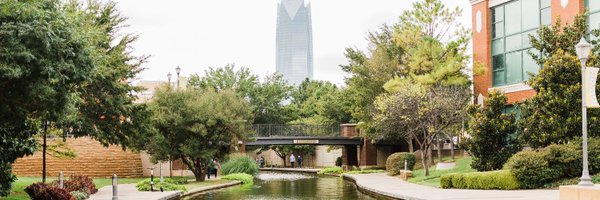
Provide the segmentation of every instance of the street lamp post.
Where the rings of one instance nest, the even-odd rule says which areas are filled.
[[[178,65],[176,68],[177,80],[177,89],[179,89],[180,81],[179,81],[180,79],[180,75],[181,69]]]
[[[587,113],[585,93],[584,83],[585,79],[586,66],[586,62],[592,49],[592,45],[587,42],[584,38],[581,38],[580,42],[575,46],[577,55],[582,65],[581,70],[582,68],[581,74],[582,80],[581,84],[582,88],[582,128],[583,142],[582,146],[583,156],[583,169],[579,184],[577,185],[584,186],[593,186],[595,185],[591,182],[591,178],[589,174],[588,163],[588,152],[587,143],[588,139],[587,132]]]

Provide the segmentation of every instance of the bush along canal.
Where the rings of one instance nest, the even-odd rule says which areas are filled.
[[[254,184],[247,184],[203,193],[186,198],[194,200],[220,200],[243,199],[332,199],[355,200],[370,200],[374,198],[360,192],[352,182],[346,181],[339,177],[325,176],[320,176],[308,173],[269,172],[261,172],[255,177]]]

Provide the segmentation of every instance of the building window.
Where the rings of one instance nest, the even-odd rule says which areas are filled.
[[[600,28],[600,1],[596,0],[587,0],[586,5],[589,10],[590,15],[589,16],[589,29],[591,30]]]
[[[521,83],[529,78],[528,74],[532,73],[536,74],[540,68],[527,52],[536,50],[531,48],[531,44],[528,35],[536,36],[539,25],[551,25],[550,0],[515,0],[510,2],[491,8],[492,60],[492,81],[494,87],[499,86]]]

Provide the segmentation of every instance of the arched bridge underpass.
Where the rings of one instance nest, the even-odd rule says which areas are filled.
[[[374,144],[369,140],[364,139],[360,134],[360,131],[356,128],[356,124],[343,124],[336,126],[322,126],[300,125],[263,124],[254,124],[253,128],[255,132],[255,137],[250,141],[243,142],[241,150],[245,153],[245,146],[251,146],[274,145],[339,145],[343,146],[342,151],[342,155],[343,165],[348,166],[373,166],[377,165],[377,150]]]

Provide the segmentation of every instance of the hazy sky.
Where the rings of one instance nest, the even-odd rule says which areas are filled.
[[[123,15],[127,16],[129,26],[125,31],[139,34],[140,38],[134,45],[133,53],[151,55],[145,71],[141,75],[142,80],[165,80],[168,72],[175,73],[175,67],[179,65],[182,69],[182,76],[198,73],[203,74],[208,67],[220,67],[230,64],[247,67],[262,77],[275,71],[275,41],[277,6],[279,0],[116,0]],[[394,24],[403,11],[410,8],[414,0],[307,0],[312,4],[314,67],[314,78],[318,80],[327,80],[337,84],[343,84],[344,73],[340,69],[339,65],[347,62],[343,52],[346,47],[355,47],[365,50],[367,45],[365,38],[367,32],[375,30],[384,23]],[[471,7],[468,0],[442,0],[448,7],[460,6],[463,10],[463,17],[460,19],[464,27],[471,28]]]

